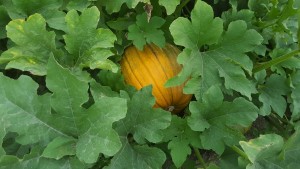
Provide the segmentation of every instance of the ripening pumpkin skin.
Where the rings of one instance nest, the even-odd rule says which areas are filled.
[[[177,75],[181,70],[182,66],[177,63],[177,57],[180,52],[177,48],[169,44],[167,44],[164,48],[160,48],[153,44],[147,44],[142,51],[138,50],[135,46],[131,46],[125,49],[123,57],[121,61],[121,70],[124,77],[126,83],[132,85],[138,90],[144,87],[152,84],[152,93],[156,99],[155,107],[160,107],[173,113],[178,113],[187,106],[191,99],[193,95],[188,95],[183,93],[183,85],[169,88],[164,87],[164,84],[171,78]]]

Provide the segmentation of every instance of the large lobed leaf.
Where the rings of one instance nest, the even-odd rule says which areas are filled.
[[[120,120],[125,117],[127,110],[126,100],[121,98],[115,97],[102,97],[101,99],[97,99],[94,105],[88,109],[87,113],[88,115],[86,119],[84,119],[85,125],[89,125],[89,128],[85,131],[83,131],[79,138],[76,149],[77,151],[77,155],[79,158],[87,163],[92,163],[96,162],[100,152],[108,156],[112,156],[116,154],[121,148],[121,144],[120,139],[118,134],[112,127],[112,123]]]
[[[51,0],[47,1],[31,0],[24,1],[20,0],[4,0],[3,5],[6,9],[11,19],[23,19],[28,17],[33,14],[37,13],[41,14],[49,25],[51,27],[60,30],[64,30],[65,26],[64,20],[65,14],[64,12],[59,10],[59,8],[63,5],[63,1],[61,0]]]
[[[172,14],[175,10],[177,6],[178,5],[180,4],[180,0],[171,0],[173,1],[167,0],[160,0],[158,1],[160,5],[164,6],[168,15]]]
[[[285,77],[278,75],[273,74],[268,78],[266,80],[265,84],[260,84],[259,93],[260,93],[259,98],[259,100],[264,104],[261,108],[261,115],[268,115],[271,113],[271,109],[272,110],[282,117],[284,114],[286,110],[287,104],[285,99],[283,96],[287,94],[288,91],[287,80]]]
[[[133,43],[139,50],[143,50],[144,45],[148,44],[153,43],[157,45],[162,48],[165,46],[165,39],[164,34],[162,30],[158,29],[164,24],[165,20],[159,17],[155,16],[153,17],[148,21],[146,12],[142,14],[137,16],[136,19],[136,23],[128,27],[128,39],[133,41]]]
[[[27,155],[22,159],[18,159],[17,157],[13,156],[8,156],[10,155],[0,157],[0,169],[21,169],[19,168],[26,169],[30,169],[34,168],[41,169],[39,168],[48,169],[85,169],[89,168],[89,166],[83,163],[76,158],[66,158],[58,160],[52,159],[48,159],[40,156],[40,155],[37,150],[32,150],[34,151]]]
[[[79,136],[80,130],[80,125],[85,115],[82,113],[85,111],[82,107],[83,104],[88,101],[89,97],[87,93],[88,91],[88,84],[84,82],[79,80],[76,76],[72,75],[70,71],[64,68],[56,62],[55,58],[51,58],[48,63],[47,70],[46,84],[49,90],[53,93],[51,99],[51,106],[55,112],[51,117],[56,119],[54,125],[70,135],[74,134]]]
[[[264,168],[272,169],[274,168],[279,169],[291,169],[296,168],[300,165],[299,160],[300,151],[299,147],[300,135],[299,130],[296,131],[288,140],[284,142],[284,139],[280,136],[275,134],[271,134],[261,135],[260,137],[247,141],[249,142],[242,141],[239,143],[248,157],[250,162],[247,166],[247,169],[266,169]]]
[[[291,109],[293,113],[292,116],[295,120],[296,119],[300,118],[300,94],[299,96],[300,90],[300,70],[298,70],[292,77],[292,91],[291,95],[292,101]]]
[[[6,35],[5,26],[9,23],[10,19],[8,14],[7,11],[4,6],[1,5],[0,8],[0,39],[2,39],[6,37]]]
[[[113,55],[111,48],[114,47],[114,42],[116,39],[115,35],[108,29],[99,28],[97,29],[100,13],[96,7],[92,7],[84,10],[80,16],[79,16],[75,10],[71,10],[63,19],[63,29],[67,34],[63,36],[66,43],[65,47],[69,53],[63,55],[62,51],[56,49],[56,40],[55,42],[56,35],[53,31],[49,32],[46,28],[46,21],[41,14],[34,14],[28,17],[26,21],[23,19],[16,19],[10,22],[7,26],[7,36],[16,44],[1,54],[0,60],[0,64],[7,63],[6,68],[7,69],[13,68],[29,72],[36,75],[46,75],[46,65],[50,56],[54,55],[60,62],[76,69],[84,67],[112,70],[115,73],[118,69],[117,65],[107,58]],[[55,15],[55,12],[50,14],[48,15]]]
[[[0,108],[1,124],[4,130],[3,132],[1,129],[1,134],[2,138],[7,132],[14,132],[18,133],[17,142],[25,145],[26,144],[40,143],[44,145],[48,143],[54,138],[60,136],[67,136],[66,134],[55,128],[48,123],[45,119],[46,116],[51,114],[50,99],[50,95],[37,96],[37,84],[30,78],[25,76],[21,76],[18,80],[14,80],[4,76],[0,74]]]
[[[203,96],[203,102],[197,101],[191,102],[189,107],[192,114],[188,119],[188,123],[192,130],[197,131],[202,131],[200,136],[203,148],[207,149],[211,149],[220,154],[224,151],[226,145],[231,146],[238,143],[238,141],[243,140],[244,138],[241,132],[242,127],[246,127],[250,126],[253,121],[257,118],[259,110],[254,104],[250,102],[245,99],[240,97],[235,99],[231,102],[223,101],[224,97],[219,87],[213,85]]]
[[[243,149],[248,156],[249,159],[251,163],[255,163],[253,162],[260,160],[267,158],[273,157],[279,153],[283,146],[284,142],[283,138],[281,136],[274,134],[270,134],[266,135],[262,135],[259,137],[255,139],[253,139],[247,142],[243,141],[240,141],[240,144]]]
[[[8,63],[5,68],[8,69],[13,68],[31,72],[32,74],[41,75],[46,75],[46,65],[49,57],[54,54],[57,54],[58,52],[55,45],[55,33],[46,30],[46,23],[44,18],[39,14],[34,14],[25,21],[24,19],[19,19],[11,21],[6,27],[7,31],[7,35],[16,45],[2,53],[0,59],[0,63]]]
[[[170,126],[166,129],[164,131],[165,134],[164,141],[169,141],[168,146],[172,159],[173,162],[177,168],[180,168],[186,160],[188,155],[190,155],[192,151],[191,146],[195,148],[201,148],[200,132],[194,131],[190,128],[187,122],[187,120],[185,117],[184,119],[177,116],[172,116],[172,120]]]
[[[170,31],[174,38],[174,42],[177,44],[186,47],[180,55],[179,54],[178,62],[183,65],[183,69],[179,75],[168,82],[166,86],[172,86],[181,84],[187,80],[190,79],[186,85],[185,92],[196,94],[197,99],[200,99],[204,92],[207,91],[210,86],[217,84],[224,84],[225,88],[228,89],[237,91],[251,99],[251,94],[257,92],[254,85],[246,76],[245,71],[251,75],[251,71],[253,66],[251,61],[245,53],[250,51],[262,42],[262,37],[254,30],[248,30],[245,21],[235,21],[229,24],[228,29],[223,32],[223,21],[219,18],[213,18],[213,12],[211,6],[201,1],[197,1],[191,15],[191,22],[186,18],[178,18],[170,25]],[[203,51],[203,46],[205,50]]]
[[[66,35],[64,35],[64,39],[66,43],[65,49],[72,55],[69,61],[72,61],[72,66],[89,67],[93,69],[97,68],[111,70],[115,72],[119,69],[115,63],[108,59],[108,57],[112,56],[111,48],[114,47],[114,41],[116,41],[116,37],[109,29],[99,28],[97,29],[98,22],[100,18],[100,12],[95,6],[90,8],[84,9],[80,16],[75,10],[70,10],[66,16],[67,29],[66,30]]]
[[[52,106],[55,111],[52,118],[56,119],[54,125],[70,135],[75,135],[79,137],[76,146],[76,154],[80,160],[82,160],[88,163],[96,162],[100,152],[110,156],[116,153],[121,147],[121,143],[119,138],[117,132],[112,129],[112,123],[121,119],[124,118],[127,110],[127,100],[117,97],[110,97],[94,98],[95,103],[87,109],[83,108],[82,105],[88,101],[88,84],[85,82],[78,79],[67,69],[62,68],[53,58],[49,60],[46,82],[48,87],[53,93],[51,100]],[[98,94],[92,93],[96,96]]]
[[[109,13],[118,12],[123,4],[125,4],[130,8],[135,8],[138,4],[139,3],[141,2],[146,3],[150,3],[150,0],[113,0],[115,1],[107,0],[101,0],[102,4],[106,7],[106,9]]]
[[[151,93],[152,91],[151,85],[138,91],[133,92],[130,96],[127,93],[121,92],[121,97],[128,99],[128,110],[125,118],[115,123],[114,127],[122,138],[123,145],[121,149],[112,159],[110,165],[106,168],[161,168],[166,159],[166,157],[163,151],[159,149],[154,147],[149,147],[146,143],[148,142],[157,143],[163,140],[164,134],[163,130],[167,128],[170,124],[171,118],[170,112],[165,111],[159,108],[153,108],[154,102],[155,104],[154,98]],[[135,140],[135,144],[132,140]],[[137,142],[140,145],[136,145]]]
[[[125,136],[129,134],[132,134],[135,141],[141,144],[147,141],[155,143],[162,141],[163,137],[163,129],[167,128],[170,124],[171,120],[171,116],[170,112],[168,112],[160,108],[153,108],[155,100],[152,94],[152,87],[148,86],[133,94],[132,98],[127,98],[130,96],[122,96],[128,99],[128,110],[125,118],[121,120],[116,123],[116,129],[120,135]]]
[[[132,145],[128,142],[126,138],[124,139],[123,140],[123,146],[120,152],[113,157],[109,166],[105,167],[105,169],[111,169],[130,168],[135,169],[146,168],[150,168],[157,169],[161,168],[166,159],[166,157],[163,151],[159,149],[154,147],[150,147],[146,145]]]
[[[8,168],[23,168],[36,166],[41,167],[49,163],[54,163],[49,166],[65,163],[65,161],[68,166],[70,161],[66,161],[64,157],[76,155],[80,161],[87,163],[92,163],[96,162],[100,153],[102,153],[108,156],[112,156],[117,153],[122,146],[118,133],[112,127],[113,123],[125,117],[127,110],[127,100],[119,97],[94,97],[94,103],[87,108],[82,107],[89,100],[88,87],[88,83],[80,80],[67,69],[58,64],[54,57],[50,57],[47,67],[46,85],[52,94],[37,95],[37,85],[33,80],[26,76],[21,76],[17,81],[1,75],[0,78],[0,104],[1,126],[3,130],[0,130],[0,142],[2,143],[5,135],[12,132],[17,134],[16,142],[23,145],[31,145],[36,144],[47,148],[40,150],[34,158],[27,159],[25,155],[21,160],[15,157],[5,156],[6,152],[2,148],[0,149],[1,157],[0,163],[7,164]],[[101,91],[92,91],[93,96],[99,96]],[[54,162],[52,159],[60,160]],[[12,160],[8,164],[7,160]]]

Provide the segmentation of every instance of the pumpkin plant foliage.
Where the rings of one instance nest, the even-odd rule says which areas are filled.
[[[299,143],[300,115],[300,27],[300,4],[298,0],[283,0],[279,1],[263,0],[228,1],[190,0],[113,0],[51,0],[47,1],[31,0],[1,0],[0,6],[0,169],[54,168],[60,169],[131,168],[135,169],[148,168],[154,169],[167,168],[245,168],[250,169],[275,168],[298,168],[300,159]],[[139,81],[136,79],[151,79],[173,94],[179,94],[169,89],[176,88],[189,97],[180,108],[180,112],[172,113],[155,105],[159,98],[155,94],[156,84],[149,84],[136,88],[129,81]],[[166,55],[172,55],[173,60],[168,63],[178,63],[180,68],[169,71],[163,60],[160,65],[145,63],[151,53],[141,54],[149,45],[156,46],[150,52],[164,51]],[[134,58],[138,74],[126,75],[122,63],[125,56],[132,59],[138,52],[142,58]],[[164,48],[169,45],[179,48],[178,53]],[[165,98],[175,99],[167,92],[158,91]],[[152,71],[160,72],[165,79],[150,73]],[[136,50],[127,54],[125,50],[131,47]]]

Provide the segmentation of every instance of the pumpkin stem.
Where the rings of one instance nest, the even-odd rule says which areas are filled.
[[[175,108],[174,106],[170,106],[167,108],[167,112],[168,111],[172,112]]]

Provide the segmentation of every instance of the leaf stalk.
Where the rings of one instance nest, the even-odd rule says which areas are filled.
[[[183,2],[179,4],[174,13],[176,15],[178,15],[176,17],[180,16],[181,11],[187,4],[187,2],[188,4],[190,0],[184,0]]]
[[[198,160],[203,167],[205,169],[207,168],[207,166],[205,162],[200,153],[198,148],[193,147],[195,154]]]
[[[231,147],[233,151],[234,151],[242,157],[251,163],[251,162],[248,157],[246,153],[236,146],[234,145]]]
[[[255,73],[259,72],[260,71],[268,68],[275,65],[283,62],[300,53],[300,49],[296,49],[298,50],[295,50],[289,53],[279,57],[263,63],[255,67],[252,72]]]

